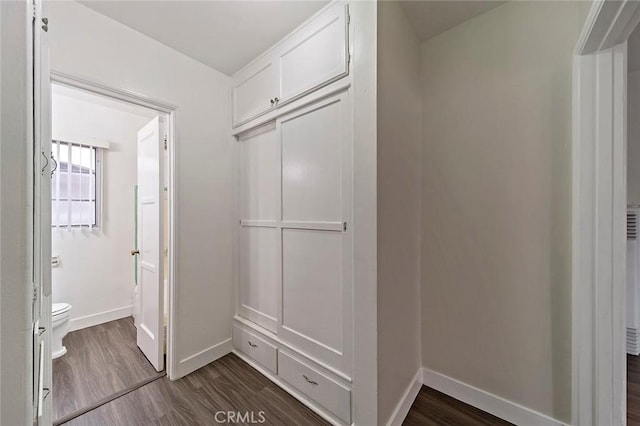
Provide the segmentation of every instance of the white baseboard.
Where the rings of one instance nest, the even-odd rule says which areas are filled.
[[[626,330],[626,346],[627,354],[636,355],[640,355],[640,332],[637,328],[627,327]]]
[[[423,384],[423,374],[422,369],[419,369],[416,374],[413,380],[409,385],[387,423],[387,426],[401,426],[410,410]]]
[[[127,317],[132,315],[132,305],[127,306],[99,313],[71,319],[70,322],[70,327],[69,331],[74,331],[97,325]]]
[[[564,423],[508,400],[431,370],[423,368],[423,384],[461,401],[491,414],[502,419],[517,425],[560,426],[564,425]]]
[[[176,374],[177,374],[176,379],[186,376],[196,370],[205,366],[231,352],[233,348],[232,345],[232,339],[230,338],[186,358],[178,362]]]

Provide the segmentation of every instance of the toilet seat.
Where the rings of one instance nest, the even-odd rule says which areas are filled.
[[[71,309],[71,305],[67,303],[53,303],[52,306],[52,315],[55,316],[61,315],[67,312]]]

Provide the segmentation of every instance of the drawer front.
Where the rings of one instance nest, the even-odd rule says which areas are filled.
[[[278,351],[278,375],[287,382],[305,394],[348,424],[351,424],[351,399],[350,390],[317,370],[298,361],[284,352]]]
[[[233,330],[233,346],[259,363],[275,374],[277,374],[277,348],[256,335],[240,328],[234,325]]]

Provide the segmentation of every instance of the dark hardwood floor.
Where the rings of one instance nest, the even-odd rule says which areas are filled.
[[[640,425],[640,356],[627,355],[627,423],[629,426],[634,425]]]
[[[53,361],[53,418],[58,419],[80,409],[125,389],[141,381],[157,375],[155,370],[136,345],[136,331],[132,316],[96,326],[71,332],[62,340],[68,351],[64,356]]]
[[[232,353],[181,379],[173,382],[164,377],[66,423],[69,426],[85,426],[184,425],[246,424],[251,422],[216,422],[216,412],[253,413],[254,420],[259,420],[262,411],[266,425],[328,425],[325,421]],[[404,425],[474,425],[510,425],[508,423],[429,388],[423,387],[405,421]],[[225,414],[218,414],[218,420],[225,420]]]
[[[423,386],[420,391],[403,424],[408,426],[417,425],[448,425],[452,426],[509,425],[512,424],[483,411],[459,401],[433,389]]]
[[[173,382],[164,377],[81,416],[65,424],[70,426],[89,425],[131,426],[144,425],[202,425],[231,424],[235,422],[216,421],[216,412],[253,413],[253,418],[256,423],[261,419],[259,412],[263,412],[265,425],[327,425],[325,421],[236,356],[229,354],[179,380]],[[218,414],[217,420],[226,420],[226,413]],[[237,424],[252,423],[243,420]]]
[[[93,426],[183,425],[245,424],[262,420],[265,425],[327,425],[323,419],[233,354],[229,354],[183,378],[172,382],[166,377],[156,380],[65,423],[70,426],[88,425]],[[64,341],[69,353],[54,362],[54,375],[53,396],[54,418],[60,418],[153,376],[157,373],[136,346],[134,328],[132,317],[69,333]],[[403,425],[461,425],[509,425],[509,423],[427,387],[422,387]],[[253,419],[227,419],[227,412],[253,415]],[[636,396],[640,401],[640,389],[630,390]],[[634,373],[640,377],[640,361]]]

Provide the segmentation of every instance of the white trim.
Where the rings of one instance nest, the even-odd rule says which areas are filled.
[[[564,423],[528,408],[455,379],[425,368],[422,368],[422,381],[424,385],[439,391],[456,399],[493,415],[516,425],[557,426],[562,426]]]
[[[418,369],[414,378],[408,386],[389,419],[386,426],[401,426],[406,418],[423,384],[423,369]]]
[[[116,320],[132,316],[133,309],[131,304],[123,307],[81,317],[75,318],[70,320],[70,327],[69,332],[74,331]],[[73,313],[73,306],[71,311]]]
[[[51,81],[69,87],[79,89],[92,93],[101,95],[158,111],[163,113],[170,114],[178,108],[172,105],[129,90],[115,88],[108,85],[93,81],[93,80],[52,70],[51,71]]]
[[[626,41],[640,20],[640,3],[635,0],[609,1],[596,0],[593,3],[581,32],[575,51],[576,55],[583,55],[605,50]]]
[[[269,111],[262,115],[232,129],[232,135],[238,139],[246,137],[244,133],[249,134],[255,130],[268,125],[279,117],[290,113],[297,110],[324,100],[346,91],[351,87],[351,77],[347,77],[316,90],[303,98],[299,98],[285,105],[274,110]]]
[[[313,401],[281,379],[246,355],[235,349],[231,352],[237,356],[275,384],[290,394],[300,402],[309,408],[325,420],[335,426],[345,426],[345,423],[322,408]]]
[[[178,378],[183,377],[195,371],[228,354],[233,351],[232,342],[232,338],[227,339],[201,351],[184,359],[179,361],[176,370],[176,377]],[[176,379],[170,377],[171,381]]]
[[[618,2],[598,1],[593,4],[575,50],[573,80],[573,98],[572,292],[572,424],[588,426],[603,424],[622,425],[626,423],[625,297],[626,253],[625,226],[626,200],[626,40],[640,20],[640,3],[628,0]]]
[[[626,327],[626,350],[628,354],[636,356],[640,355],[640,332],[637,328]]]

